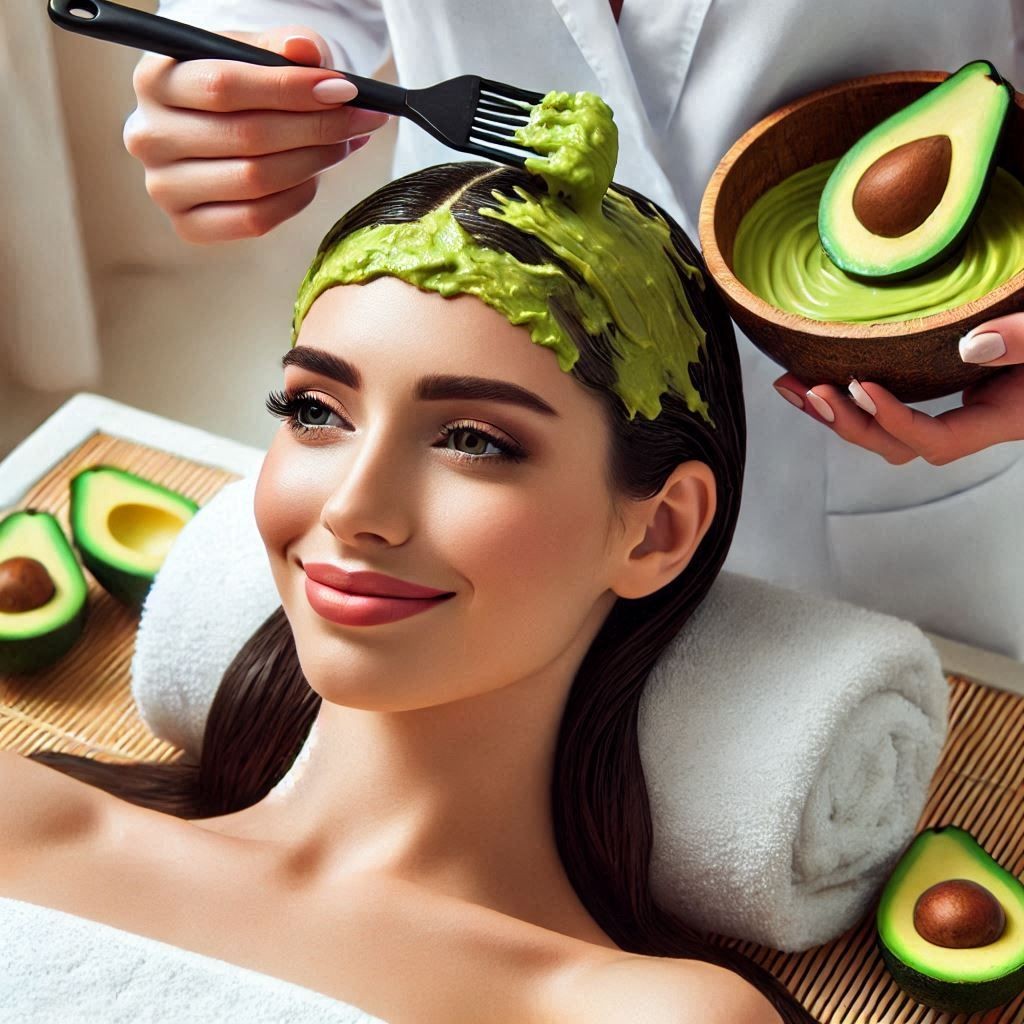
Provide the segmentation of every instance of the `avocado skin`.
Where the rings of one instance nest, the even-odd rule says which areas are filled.
[[[920,1003],[950,1013],[973,1013],[988,1010],[1004,1004],[1016,998],[1024,988],[1024,966],[1002,977],[984,982],[952,983],[932,978],[917,971],[897,958],[876,933],[876,943],[886,967],[901,989]]]
[[[84,565],[107,592],[120,601],[137,609],[141,609],[148,591],[155,576],[133,575],[124,570],[113,571],[110,566],[96,558],[85,546],[75,543]]]
[[[89,484],[94,476],[101,476],[113,485],[123,486],[125,498],[144,503],[148,495],[154,496],[153,507],[159,509],[166,507],[163,499],[172,499],[185,519],[199,510],[199,504],[173,488],[161,485],[128,470],[112,465],[98,463],[85,467],[70,479],[71,505],[69,515],[72,537],[83,564],[103,588],[113,597],[136,611],[140,611],[158,570],[143,571],[124,564],[113,564],[105,558],[103,550],[90,543],[89,517],[93,509]]]
[[[850,277],[865,283],[896,282],[923,275],[948,260],[956,257],[964,245],[977,217],[989,194],[992,180],[1009,121],[1009,107],[1013,106],[1015,91],[1013,85],[987,60],[969,61],[949,77],[954,77],[972,64],[984,64],[987,68],[987,74],[997,86],[1004,88],[1009,94],[1009,103],[992,146],[992,154],[981,182],[977,197],[961,227],[944,245],[929,258],[904,269],[870,273],[861,272],[848,261],[845,254],[835,244],[830,230],[822,231],[823,220],[819,217],[819,229],[822,248],[831,261]],[[859,141],[851,150],[861,146]]]
[[[0,674],[25,674],[37,671],[57,661],[67,653],[81,634],[87,613],[87,607],[84,603],[79,611],[62,625],[49,633],[28,639],[13,641],[0,638]]]
[[[66,550],[60,553],[68,570],[80,577],[77,581],[81,588],[82,599],[77,611],[50,631],[33,637],[13,638],[0,637],[0,673],[11,675],[36,672],[56,662],[68,652],[82,633],[88,612],[87,585],[74,556],[74,551],[58,521],[51,513],[31,508],[13,512],[0,521],[0,536],[21,516],[33,515],[44,519],[54,540],[58,545],[62,540]]]
[[[950,240],[948,244],[930,258],[918,265],[884,275],[866,275],[843,267],[843,272],[855,279],[867,283],[896,282],[918,277],[939,266],[948,260],[958,259],[979,214],[990,193],[992,180],[998,163],[994,158],[990,163],[979,191],[977,200],[963,226]],[[833,262],[840,266],[840,257],[822,239],[822,247]],[[997,152],[1001,148],[1009,118],[1005,118],[994,147]],[[999,81],[1006,81],[996,76]]]
[[[927,865],[930,858],[937,855],[950,858],[941,862],[931,861],[929,883],[936,877],[933,865],[940,863],[945,877],[965,877],[983,884],[988,875],[1003,888],[1002,904],[1007,916],[1007,928],[1019,929],[1024,892],[1020,880],[997,861],[967,828],[949,823],[922,829],[903,852],[884,887],[876,909],[875,941],[883,961],[896,982],[906,993],[927,1006],[953,1013],[972,1013],[991,1009],[1014,1000],[1024,991],[1024,948],[1015,932],[1005,932],[996,942],[1010,945],[999,956],[1006,956],[1007,973],[984,980],[955,981],[927,974],[927,948],[904,959],[887,942],[887,936],[901,942],[905,939],[904,928],[915,929],[913,923],[906,918],[908,903],[903,894],[919,895],[928,888],[915,879],[920,865]],[[904,927],[886,926],[895,919],[890,916],[902,900],[904,908]],[[911,965],[911,961],[922,965],[922,971]],[[958,858],[968,858],[967,864]]]

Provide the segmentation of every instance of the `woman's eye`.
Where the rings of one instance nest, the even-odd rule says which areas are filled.
[[[468,462],[521,461],[526,455],[526,451],[510,439],[500,438],[471,424],[450,424],[440,428],[445,441],[443,447],[454,452],[457,457]]]
[[[293,394],[274,390],[267,396],[266,407],[271,414],[285,421],[287,427],[295,434],[316,441],[329,439],[334,436],[323,432],[338,429],[353,429],[344,416],[310,393],[300,392]],[[528,456],[526,450],[509,436],[500,436],[469,421],[444,424],[439,430],[443,440],[439,446],[451,451],[458,460],[481,465],[504,461],[519,462]],[[332,415],[337,423],[330,423]]]
[[[342,426],[348,425],[344,417],[334,411],[324,402],[318,400],[313,394],[301,391],[294,393],[274,390],[269,393],[265,403],[267,411],[276,418],[281,419],[289,430],[298,436],[317,435],[330,426],[326,421],[332,414],[340,421]]]
[[[295,415],[300,425],[310,427],[321,427],[328,426],[327,420],[333,415],[338,418],[336,413],[324,404],[309,397],[300,401],[297,406]]]
[[[448,433],[448,439],[454,442],[453,447],[468,454],[477,455],[485,455],[489,445],[496,453],[501,454],[501,449],[480,432],[469,428],[458,428]]]

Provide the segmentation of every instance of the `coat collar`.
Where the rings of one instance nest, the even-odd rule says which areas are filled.
[[[637,189],[669,210],[693,238],[694,230],[662,168],[664,156],[661,141],[651,124],[641,97],[608,0],[550,0],[595,76],[620,128],[620,147],[617,178]],[[626,6],[631,0],[625,0],[622,17],[626,16]],[[699,0],[705,10],[710,0]]]
[[[626,101],[622,114],[634,118],[638,115],[647,123],[643,106],[608,0],[551,0],[554,6],[606,94],[621,102]]]

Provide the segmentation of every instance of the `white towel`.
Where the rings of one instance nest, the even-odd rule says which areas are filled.
[[[257,474],[227,483],[196,514],[174,540],[142,607],[131,668],[131,687],[141,718],[154,734],[199,757],[208,709],[225,670],[248,638],[281,603],[254,516],[253,503]]]
[[[638,729],[654,828],[650,886],[657,901],[702,928],[792,952],[831,941],[862,918],[915,831],[946,736],[948,688],[936,650],[916,625],[848,603],[790,591],[754,578],[724,573],[653,670],[641,700]]]
[[[946,735],[948,688],[936,650],[919,628],[894,617],[723,571],[705,600],[657,664],[641,701],[638,730],[653,819],[652,889],[658,902],[704,929],[791,952],[835,939],[863,916],[916,828]],[[170,550],[143,606],[132,667],[132,689],[142,717],[155,734],[199,755],[207,712],[223,673],[239,648],[280,602],[252,510],[255,479],[253,475],[226,485],[186,526]]]
[[[4,896],[0,904],[0,1020],[40,1024],[178,1024],[186,1022],[229,1024],[385,1024],[358,1008],[303,986],[85,918]]]

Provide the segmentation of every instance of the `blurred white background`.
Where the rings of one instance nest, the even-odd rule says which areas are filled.
[[[298,286],[323,235],[350,206],[390,177],[395,121],[372,135],[369,145],[322,175],[316,199],[300,214],[259,238],[201,247],[181,240],[145,190],[143,166],[125,151],[121,131],[136,102],[130,79],[141,52],[65,31],[50,23],[45,0],[19,0],[17,14],[8,9],[0,26],[0,89],[5,98],[0,129],[0,218],[5,256],[0,297],[6,312],[0,323],[0,458],[77,391],[89,391],[253,445],[266,447],[279,424],[263,408],[266,391],[281,386],[280,358],[290,345],[291,306]],[[120,0],[143,10],[155,10],[156,0]],[[85,379],[98,354],[99,374],[91,384]],[[375,77],[395,81],[390,62]]]

